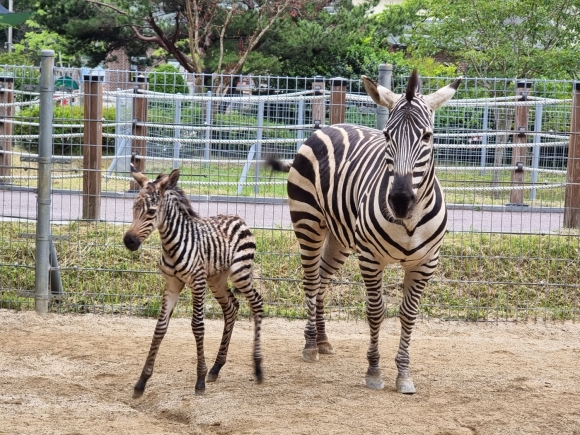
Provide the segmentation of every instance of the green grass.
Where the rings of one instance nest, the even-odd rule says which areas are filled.
[[[577,272],[580,255],[580,242],[577,234],[520,235],[463,233],[449,233],[442,248],[440,267],[425,292],[421,307],[422,315],[447,319],[484,320],[505,319],[575,319],[580,313],[580,277]],[[57,251],[65,297],[51,303],[51,310],[62,312],[92,312],[156,317],[159,311],[163,280],[156,266],[161,252],[157,232],[136,252],[130,252],[122,245],[122,236],[127,226],[102,223],[76,223],[52,226],[53,235],[69,237],[55,242]],[[257,250],[255,270],[256,286],[264,298],[266,316],[305,318],[298,246],[293,232],[285,230],[256,230]],[[0,242],[4,248],[0,254],[0,308],[19,309],[33,309],[35,240],[19,237],[24,233],[34,233],[34,224],[19,222],[0,223]],[[337,275],[327,294],[328,316],[334,318],[363,318],[365,311],[365,292],[355,257],[351,257]],[[384,280],[387,315],[396,315],[401,300],[403,275],[399,266],[386,268]],[[184,291],[175,315],[188,316],[192,313],[190,292]],[[206,312],[209,317],[219,317],[221,313],[218,305],[212,297],[207,297]],[[249,316],[248,304],[242,303],[241,316]]]

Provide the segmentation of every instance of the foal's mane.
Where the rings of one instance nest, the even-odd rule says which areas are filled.
[[[192,207],[189,199],[181,188],[176,185],[168,190],[174,192],[178,205],[187,215],[193,218],[199,217],[199,214],[194,211]]]

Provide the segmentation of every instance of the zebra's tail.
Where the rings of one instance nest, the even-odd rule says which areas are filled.
[[[284,162],[272,156],[269,156],[266,160],[266,165],[272,169],[272,171],[287,172],[289,172],[292,166],[292,164],[290,163]]]

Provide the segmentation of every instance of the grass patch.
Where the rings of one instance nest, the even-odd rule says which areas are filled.
[[[577,273],[580,254],[580,242],[577,234],[519,235],[464,233],[448,233],[441,251],[441,263],[422,300],[421,309],[423,315],[448,319],[482,320],[503,319],[574,319],[580,312],[580,279]],[[66,225],[52,225],[53,235],[68,236],[67,240],[55,240],[65,296],[60,301],[51,301],[51,309],[58,312],[105,313],[154,317],[158,315],[163,287],[163,280],[157,266],[161,251],[157,232],[136,252],[128,252],[121,241],[126,226],[107,223],[74,222]],[[296,239],[291,230],[255,230],[258,248],[255,269],[255,286],[263,294],[266,316],[305,318],[305,313],[301,280],[302,274]],[[35,232],[35,225],[28,222],[2,222],[0,226],[0,242],[4,248],[0,254],[0,308],[33,309],[35,241],[20,235]],[[355,257],[351,256],[335,278],[326,296],[329,318],[363,318],[365,313],[365,291]],[[403,274],[399,266],[386,268],[384,279],[384,291],[387,315],[397,315],[402,293]],[[174,315],[191,316],[191,295],[185,290]],[[212,296],[206,298],[206,312],[209,317],[221,317],[221,310]],[[242,300],[241,316],[249,316],[249,306]]]

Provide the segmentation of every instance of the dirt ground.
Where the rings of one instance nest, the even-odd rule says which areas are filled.
[[[323,355],[317,364],[308,364],[301,360],[304,320],[265,319],[263,336],[265,383],[258,385],[253,381],[251,359],[252,322],[242,319],[236,324],[228,360],[216,383],[208,383],[205,396],[194,396],[195,346],[188,319],[173,319],[157,360],[156,369],[141,400],[132,400],[132,390],[146,357],[155,323],[152,319],[86,315],[49,315],[43,318],[34,313],[0,310],[0,434],[345,434],[580,434],[580,323],[468,324],[419,321],[411,343],[412,371],[418,394],[406,396],[395,393],[396,370],[394,361],[399,335],[398,319],[388,319],[381,330],[381,365],[386,386],[381,392],[367,389],[364,385],[368,328],[364,322],[331,321],[327,328],[337,354]],[[221,334],[222,322],[213,320],[206,323],[206,360],[213,363]]]

